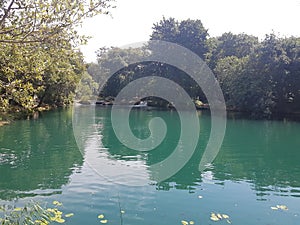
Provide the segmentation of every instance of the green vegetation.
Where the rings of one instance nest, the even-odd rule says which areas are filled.
[[[51,207],[42,206],[39,202],[28,202],[25,206],[21,207],[17,207],[10,205],[4,205],[0,206],[0,225],[39,225],[58,224],[62,224],[66,222],[69,218],[74,216],[74,213],[68,213],[66,214],[59,209],[64,205],[61,202],[54,200]],[[105,225],[108,221],[103,214],[99,214],[97,217],[100,223]],[[120,220],[121,225],[123,224],[122,215],[126,212],[120,208],[120,214],[121,222]]]
[[[276,114],[300,113],[300,37],[278,37],[274,34],[266,35],[262,41],[252,35],[225,33],[219,37],[210,37],[200,20],[189,20],[177,21],[173,18],[164,18],[154,25],[150,40],[162,40],[176,43],[191,50],[202,58],[210,67],[214,73],[223,91],[228,110],[247,112],[255,116],[270,116]],[[205,103],[206,99],[199,86],[185,73],[172,66],[157,62],[146,62],[128,66],[129,58],[137,59],[146,54],[156,54],[155,46],[148,45],[141,48],[126,50],[115,48],[107,49],[102,47],[98,52],[98,63],[89,65],[88,71],[95,81],[102,84],[106,76],[111,72],[110,67],[117,65],[124,67],[110,78],[100,94],[101,97],[116,96],[119,91],[131,81],[138,78],[151,75],[160,76],[173,80],[183,87],[192,98],[200,100]]]
[[[27,204],[23,207],[14,207],[6,205],[0,207],[0,225],[24,225],[28,224],[37,225],[45,225],[49,224],[53,222],[59,223],[63,223],[67,220],[65,218],[73,217],[73,213],[69,213],[64,215],[63,212],[57,208],[63,204],[57,201],[53,201],[54,207],[48,208],[42,207],[39,203],[35,202],[31,202]]]
[[[94,0],[90,1],[84,0],[73,1],[69,0],[60,1],[54,0],[43,1],[29,0],[4,0],[0,4],[0,121],[18,117],[25,117],[38,111],[70,104],[74,96],[84,104],[89,104],[89,100],[99,92],[99,86],[105,85],[100,94],[101,97],[114,97],[125,86],[134,79],[150,75],[161,76],[177,82],[193,99],[206,103],[206,98],[201,89],[188,75],[176,68],[159,62],[144,62],[129,66],[129,59],[140,60],[144,55],[157,54],[154,46],[148,45],[143,47],[126,50],[118,48],[100,48],[97,53],[98,58],[97,63],[90,63],[87,68],[83,61],[83,56],[77,49],[78,45],[85,43],[88,38],[77,34],[76,27],[82,23],[83,19],[103,13],[107,15],[112,0]],[[261,41],[253,35],[225,33],[219,37],[210,37],[208,31],[199,20],[188,20],[178,21],[173,18],[164,18],[154,25],[150,40],[162,40],[176,43],[189,49],[204,59],[213,71],[222,88],[228,109],[238,111],[248,112],[254,115],[264,115],[300,113],[300,37],[278,37],[274,34],[266,35],[265,39]],[[111,65],[119,65],[123,68],[107,81],[105,79],[111,72]],[[154,99],[162,105],[169,105],[161,100]]]
[[[70,103],[74,94],[77,85],[81,77],[85,72],[85,67],[82,54],[76,49],[78,45],[86,42],[87,37],[78,35],[75,28],[82,23],[83,19],[103,13],[107,14],[110,7],[111,0],[80,0],[76,1],[66,0],[61,1],[55,0],[49,0],[45,1],[39,0],[5,0],[0,2],[0,108],[1,120],[6,119],[13,113],[13,117],[23,117],[29,115],[35,111],[55,106],[62,106]]]
[[[273,34],[265,36],[267,37],[261,42],[254,43],[252,36],[247,39],[250,47],[247,54],[241,55],[237,52],[226,56],[216,60],[216,64],[214,71],[219,81],[227,102],[228,107],[236,110],[256,113],[273,114],[284,114],[300,112],[300,38],[291,37],[287,38],[279,38]],[[236,35],[230,35],[236,44],[241,41],[241,36]]]

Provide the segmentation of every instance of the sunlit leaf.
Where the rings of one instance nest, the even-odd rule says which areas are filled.
[[[224,214],[222,214],[222,216],[224,219],[228,219],[230,217],[228,215]]]
[[[62,212],[58,210],[55,210],[55,214],[58,215],[62,215]]]
[[[104,216],[105,215],[101,214],[99,215],[98,216],[99,220],[100,219],[104,218]]]
[[[211,213],[211,215],[210,219],[213,221],[219,221],[220,220],[215,213]]]
[[[188,225],[189,223],[187,221],[183,220],[181,221],[182,225]]]
[[[63,204],[61,202],[57,201],[53,201],[53,205],[61,206]]]
[[[108,221],[109,220],[100,220],[100,223],[106,224]]]
[[[284,210],[288,210],[287,206],[285,205],[277,205],[277,208]]]
[[[49,208],[45,211],[52,212],[54,213],[56,211],[54,210],[55,209]]]
[[[21,211],[23,209],[19,207],[16,208],[14,208],[14,211]]]
[[[67,217],[71,217],[75,214],[71,213],[68,213],[70,214],[66,214],[65,217],[69,218]]]
[[[54,217],[50,217],[51,222],[52,221],[56,221],[57,217],[56,216]]]
[[[65,221],[65,220],[61,218],[57,218],[55,221],[59,223],[64,223]]]
[[[219,221],[220,219],[218,217],[214,216],[215,217],[211,216],[210,219],[214,221]]]

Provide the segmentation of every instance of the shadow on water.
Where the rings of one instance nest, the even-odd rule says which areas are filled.
[[[43,195],[48,195],[61,193],[61,187],[69,182],[69,176],[75,171],[79,169],[83,162],[82,156],[78,150],[73,136],[72,125],[72,115],[70,110],[56,111],[42,114],[38,120],[17,121],[8,126],[1,127],[0,132],[0,199],[5,200],[11,200],[28,196]]]

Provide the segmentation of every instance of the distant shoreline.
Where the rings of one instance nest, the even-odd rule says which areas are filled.
[[[227,117],[230,117],[229,118],[233,116],[236,118],[252,119],[257,120],[290,120],[300,122],[300,112],[282,113],[277,113],[273,112],[272,114],[258,113],[249,112],[245,111],[241,111],[227,107],[226,109]],[[96,104],[96,100],[95,102],[90,102],[87,104],[86,103],[82,104],[78,102],[76,103],[82,105],[94,105],[98,107],[112,107],[113,103],[114,102],[109,102],[106,104]],[[152,105],[147,107],[150,110],[173,110],[177,108],[173,107],[168,107],[154,106]],[[209,105],[208,104],[204,104],[201,108],[201,105],[200,107],[195,105],[196,110],[201,111],[210,111]],[[140,107],[133,107],[133,109],[145,109],[144,107],[138,108]],[[134,106],[130,104],[125,104],[123,105],[129,107]]]
[[[271,114],[257,113],[255,114],[251,112],[241,111],[236,110],[228,108],[226,108],[227,118],[232,119],[242,119],[259,120],[282,121],[291,121],[300,122],[300,112],[282,113],[275,113]],[[34,119],[38,119],[40,113],[52,111],[57,109],[61,109],[71,107],[76,104],[83,106],[95,106],[100,108],[103,107],[112,107],[113,103],[100,105],[101,104],[96,104],[96,101],[92,101],[81,103],[77,101],[72,104],[66,107],[44,107],[42,111],[37,111],[31,115],[29,115],[26,117],[14,117],[13,113],[8,114],[9,119],[4,119],[0,120],[0,127],[11,124],[12,122],[17,120]],[[126,106],[131,107],[136,110],[167,110],[165,111],[172,110],[176,110],[176,107],[149,106],[145,107],[132,107],[134,105],[123,105]],[[196,110],[201,111],[210,112],[209,105],[208,107],[206,103],[204,108],[195,106]]]

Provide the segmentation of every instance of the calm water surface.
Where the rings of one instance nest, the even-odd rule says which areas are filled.
[[[150,178],[149,166],[162,160],[169,155],[177,144],[180,133],[180,124],[177,112],[135,110],[131,113],[130,124],[134,134],[142,138],[149,136],[147,121],[158,116],[164,119],[168,127],[167,136],[158,149],[148,152],[138,152],[126,148],[117,139],[111,126],[109,108],[96,108],[95,115],[89,114],[91,107],[82,106],[76,110],[75,121],[82,125],[80,131],[81,140],[75,141],[72,126],[72,110],[65,110],[45,113],[37,120],[18,121],[8,126],[0,127],[0,204],[12,204],[21,205],[32,199],[51,205],[53,199],[63,202],[62,210],[67,213],[73,211],[74,217],[68,218],[67,224],[100,224],[97,215],[104,214],[109,224],[148,225],[156,225],[181,224],[181,220],[192,220],[197,224],[226,224],[226,221],[214,222],[210,220],[210,212],[229,214],[232,224],[291,225],[300,224],[300,123],[283,121],[260,121],[229,118],[227,122],[227,130],[221,150],[212,165],[203,172],[198,172],[198,166],[209,136],[210,128],[210,116],[205,112],[199,112],[201,132],[196,152],[184,168],[168,180],[158,183]],[[95,160],[99,159],[103,170],[98,173],[89,166],[91,155],[87,152],[96,152]],[[125,183],[141,179],[147,185],[133,186]],[[289,210],[271,210],[270,206],[286,205]],[[124,214],[120,215],[120,210],[125,210]]]

